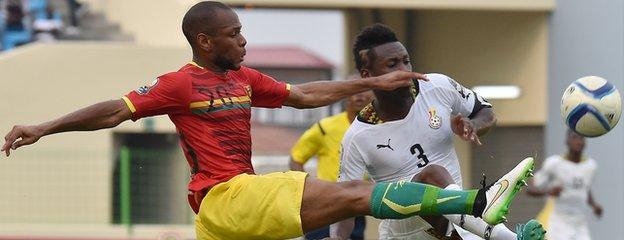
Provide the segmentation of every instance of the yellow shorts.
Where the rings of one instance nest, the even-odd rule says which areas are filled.
[[[291,171],[259,175],[240,174],[226,182],[213,186],[203,200],[195,222],[197,238],[201,240],[242,239],[284,239],[293,238],[303,235],[300,213],[305,181],[308,173]]]

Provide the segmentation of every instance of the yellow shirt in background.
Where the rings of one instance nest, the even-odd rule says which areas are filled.
[[[294,161],[304,164],[313,156],[317,156],[318,160],[317,173],[317,179],[336,182],[339,172],[340,150],[340,145],[343,137],[350,125],[350,121],[346,112],[341,113],[325,118],[310,127],[300,138],[291,150],[291,156]]]

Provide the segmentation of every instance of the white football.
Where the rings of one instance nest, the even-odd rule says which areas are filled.
[[[600,136],[608,132],[615,127],[619,120],[621,113],[621,99],[619,91],[613,85],[603,78],[595,76],[589,76],[578,79],[569,85],[563,94],[561,102],[561,113],[564,121],[569,128],[577,133],[587,137],[595,137]]]

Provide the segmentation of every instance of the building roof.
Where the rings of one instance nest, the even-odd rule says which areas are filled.
[[[386,0],[382,1],[376,0],[299,0],[295,1],[291,0],[221,0],[228,5],[250,8],[257,7],[290,8],[318,8],[341,9],[368,8],[410,9],[428,9],[451,10],[475,10],[520,11],[550,11],[555,10],[556,0],[533,0],[529,1],[523,0],[500,0],[496,1],[488,0],[413,0],[409,1],[403,0]]]
[[[252,122],[251,130],[252,142],[252,151],[254,156],[265,155],[289,155],[291,148],[302,134],[301,130],[280,126],[270,125],[256,122]]]
[[[248,47],[243,65],[255,68],[309,68],[320,69],[327,68],[331,69],[335,66],[319,56],[311,52],[296,46],[266,46],[264,47]]]

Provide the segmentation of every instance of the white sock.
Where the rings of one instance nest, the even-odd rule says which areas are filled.
[[[491,227],[485,222],[481,219],[468,215],[463,215],[455,214],[453,215],[444,215],[450,222],[474,234],[485,239],[496,240],[516,240],[516,234],[510,230],[503,224],[499,224],[495,226]],[[462,190],[462,188],[455,184],[451,184],[444,189],[451,190]]]

